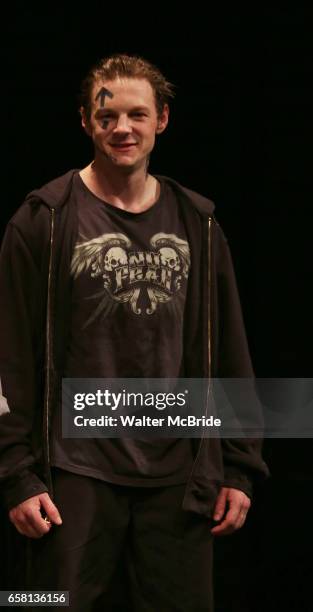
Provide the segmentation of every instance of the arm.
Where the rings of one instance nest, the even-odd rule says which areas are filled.
[[[0,318],[1,334],[0,357],[0,373],[3,395],[6,399],[7,410],[0,418],[0,478],[3,483],[2,491],[5,504],[9,507],[20,501],[20,495],[27,497],[48,489],[39,481],[32,469],[35,463],[31,448],[31,442],[35,411],[35,405],[38,408],[40,382],[36,371],[35,346],[35,336],[34,331],[39,283],[39,273],[29,249],[19,231],[14,225],[9,224],[6,231],[0,255]]]
[[[43,519],[40,513],[42,505],[45,512],[51,509],[48,501],[47,488],[38,472],[38,460],[41,450],[38,444],[38,436],[41,429],[41,417],[40,413],[43,387],[42,347],[39,340],[41,323],[40,310],[40,271],[29,245],[19,229],[11,222],[7,227],[0,255],[0,327],[1,331],[0,356],[0,377],[3,394],[0,409],[0,477],[2,498],[5,506],[10,511],[10,518],[21,533],[32,536],[38,522],[44,533],[49,525]],[[27,514],[31,515],[29,533],[27,527]],[[33,520],[33,512],[36,505],[38,512]]]
[[[249,413],[249,407],[256,412],[256,416],[261,428],[262,420],[262,412],[256,396],[253,382],[254,376],[244,325],[241,308],[231,256],[227,242],[218,225],[216,229],[217,234],[215,258],[216,268],[214,306],[217,310],[219,323],[215,331],[215,360],[217,367],[214,375],[222,382],[226,379],[247,379],[242,387],[243,391],[236,399],[233,407],[236,413],[236,402],[239,413],[239,417]],[[228,533],[242,525],[250,504],[254,484],[268,476],[268,469],[262,458],[262,438],[223,438],[221,442],[222,446],[224,470],[224,482],[216,503],[215,520],[220,520],[229,506],[225,519],[227,523],[213,529],[215,534]],[[228,393],[229,401],[234,403],[234,394]],[[226,394],[229,388],[229,384],[226,380],[224,387]]]

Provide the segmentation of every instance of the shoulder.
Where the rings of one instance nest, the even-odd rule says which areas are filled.
[[[173,179],[169,177],[161,175],[154,175],[157,179],[171,187],[178,197],[183,199],[196,209],[200,214],[212,216],[215,208],[215,204],[210,198],[206,197],[199,193],[190,189]]]
[[[71,169],[71,170],[60,176],[46,183],[39,188],[34,190],[28,194],[25,201],[30,201],[39,200],[51,208],[54,207],[56,208],[62,205],[70,191],[72,186],[73,177],[79,172],[79,169]]]
[[[8,225],[18,235],[32,248],[37,244],[45,244],[49,238],[50,232],[50,228],[51,208],[58,209],[66,202],[71,191],[73,177],[79,170],[70,170],[69,172],[46,183],[39,188],[28,193],[24,201],[11,218]]]
[[[25,224],[33,222],[39,216],[49,216],[49,210],[53,208],[57,209],[64,204],[71,191],[73,178],[80,170],[73,169],[33,190],[27,194],[24,201],[12,217],[9,222],[18,227],[25,227]]]

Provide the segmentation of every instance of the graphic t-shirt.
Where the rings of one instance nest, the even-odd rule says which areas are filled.
[[[73,188],[76,196],[79,225],[79,237],[72,256],[71,271],[73,280],[71,328],[64,377],[81,378],[177,378],[183,375],[183,320],[190,261],[189,246],[175,195],[166,183],[160,183],[160,196],[153,206],[141,213],[132,213],[118,208],[103,201],[92,193],[77,173],[74,178]],[[190,439],[137,439],[123,438],[63,439],[61,431],[61,407],[53,420],[52,465],[119,484],[154,486],[186,482],[193,461]]]

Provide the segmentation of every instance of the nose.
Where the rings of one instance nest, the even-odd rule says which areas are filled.
[[[119,134],[129,133],[131,132],[131,128],[130,121],[127,115],[125,114],[124,114],[119,116],[116,122],[113,132]]]

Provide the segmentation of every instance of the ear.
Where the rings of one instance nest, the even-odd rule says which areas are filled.
[[[169,105],[165,104],[162,111],[161,115],[158,118],[157,123],[156,134],[161,134],[166,128],[168,124],[169,116]]]
[[[91,133],[90,129],[89,120],[87,117],[85,109],[82,105],[79,110],[81,117],[81,124],[88,136],[91,136]]]

